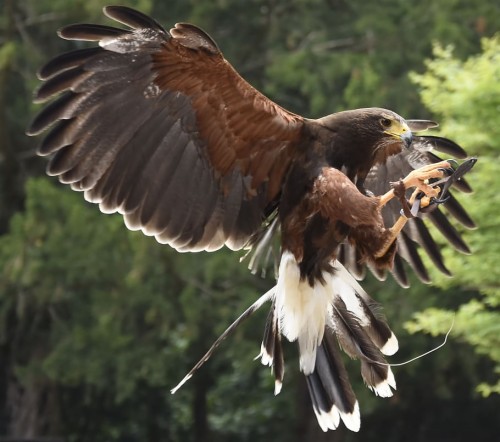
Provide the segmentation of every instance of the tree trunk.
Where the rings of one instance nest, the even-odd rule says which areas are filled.
[[[9,114],[7,110],[9,102],[10,82],[12,77],[13,53],[8,48],[15,43],[14,0],[5,0],[4,12],[5,22],[5,29],[2,38],[4,42],[3,48],[4,50],[0,66],[0,234],[5,233],[7,229],[9,220],[12,213],[21,208],[23,199],[23,193],[22,186],[20,182],[20,168],[15,153],[10,131],[8,126]]]

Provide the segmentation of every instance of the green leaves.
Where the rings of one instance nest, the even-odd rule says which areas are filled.
[[[213,384],[212,394],[215,410],[211,417],[217,430],[230,433],[243,430],[240,421],[234,419],[232,428],[219,428],[217,423],[230,421],[226,404],[238,398],[242,421],[247,413],[272,413],[288,396],[260,408],[256,399],[265,391],[272,397],[271,375],[252,359],[258,353],[265,311],[257,319],[259,324],[248,340],[244,325],[191,382],[173,397],[169,392],[233,319],[257,298],[256,285],[266,291],[270,283],[256,280],[230,251],[222,251],[217,254],[180,254],[137,232],[127,231],[120,216],[104,216],[92,205],[85,203],[79,194],[53,184],[46,178],[30,179],[27,184],[25,211],[12,217],[9,233],[0,237],[0,345],[12,345],[9,363],[23,387],[35,393],[48,384],[57,386],[64,428],[68,435],[77,434],[88,424],[84,408],[101,409],[102,417],[93,421],[94,429],[105,440],[120,440],[126,430],[106,417],[108,413],[122,413],[132,423],[138,419],[135,402],[145,390],[150,397],[159,396],[161,415],[172,411],[178,435],[192,426],[191,396]],[[228,399],[227,394],[240,383],[243,378],[254,396],[242,389]],[[74,404],[75,390],[82,401]],[[252,433],[252,422],[245,431]]]
[[[422,100],[437,116],[444,134],[461,142],[471,154],[480,157],[477,166],[467,179],[473,186],[475,193],[461,198],[462,202],[478,225],[479,229],[466,233],[473,252],[472,256],[464,256],[447,249],[444,254],[455,276],[451,279],[436,277],[440,286],[448,289],[451,296],[453,287],[464,287],[482,294],[460,306],[457,313],[454,335],[473,346],[478,354],[485,355],[495,363],[495,374],[500,375],[500,314],[498,308],[500,304],[500,269],[498,265],[500,250],[498,235],[500,228],[500,199],[498,195],[500,180],[497,161],[500,150],[500,128],[498,124],[498,111],[500,107],[500,40],[499,36],[482,40],[483,52],[464,61],[455,58],[451,47],[446,48],[436,45],[434,49],[434,58],[426,62],[427,72],[419,75],[413,74],[412,78],[422,89]],[[424,331],[432,334],[445,333],[452,315],[452,311],[441,309],[428,309],[415,315],[413,320],[406,325],[411,332]],[[500,392],[500,380],[492,384],[482,382],[477,389],[484,395]]]
[[[498,152],[500,136],[500,128],[495,117],[500,106],[500,35],[489,39],[482,39],[482,53],[463,61],[453,57],[453,46],[443,47],[438,44],[434,44],[434,58],[426,62],[427,70],[425,74],[413,74],[412,78],[422,89],[422,100],[430,109],[441,117],[443,132],[459,140],[474,154],[494,154]]]

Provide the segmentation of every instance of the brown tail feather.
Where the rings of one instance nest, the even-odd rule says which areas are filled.
[[[284,360],[281,339],[281,333],[279,329],[279,325],[274,302],[273,303],[267,318],[265,328],[263,340],[261,346],[261,351],[257,358],[261,358],[262,365],[268,365],[272,367],[275,378],[275,395],[279,394],[281,390],[284,374]]]
[[[391,387],[395,389],[395,382],[394,377],[390,368],[386,363],[384,356],[367,332],[368,331],[359,324],[359,319],[348,311],[342,299],[335,298],[332,312],[332,325],[340,345],[347,354],[353,358],[361,359],[361,372],[364,380],[368,387],[374,391],[377,395],[384,397],[392,396]]]

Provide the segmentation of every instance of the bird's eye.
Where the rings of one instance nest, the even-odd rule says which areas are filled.
[[[386,118],[382,118],[380,121],[381,124],[383,128],[389,128],[391,125],[392,121],[390,119]]]

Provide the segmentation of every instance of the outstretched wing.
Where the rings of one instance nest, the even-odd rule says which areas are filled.
[[[419,253],[419,249],[424,251],[431,259],[434,265],[444,274],[451,275],[444,262],[439,246],[432,237],[423,219],[427,220],[433,224],[456,250],[463,253],[470,253],[469,248],[449,218],[454,218],[458,223],[467,228],[475,228],[475,223],[450,192],[448,201],[443,204],[445,210],[439,208],[427,214],[409,220],[397,240],[398,251],[394,261],[393,276],[403,286],[408,286],[409,282],[403,261],[407,262],[422,282],[430,282],[430,277]],[[445,138],[430,136],[415,136],[412,148],[389,158],[386,163],[375,166],[370,172],[365,182],[365,187],[376,195],[381,195],[389,190],[389,183],[396,181],[406,176],[413,170],[422,166],[442,161],[433,153],[434,149],[444,153],[447,157],[466,158],[466,152],[454,142]],[[362,278],[364,269],[358,262],[354,248],[347,244],[343,244],[339,258],[354,275]],[[398,200],[392,200],[383,209],[384,222],[387,227],[392,226],[400,215],[401,205]],[[454,184],[454,189],[464,192],[472,192],[466,181],[462,179]],[[385,277],[384,273],[375,269],[371,269],[376,276],[381,279]]]
[[[74,190],[83,191],[87,200],[98,204],[104,213],[121,212],[128,227],[156,237],[159,242],[167,243],[179,250],[216,250],[225,244],[234,249],[240,249],[273,209],[300,134],[304,119],[279,107],[244,81],[224,58],[213,40],[203,30],[188,24],[178,24],[168,32],[146,15],[125,7],[114,6],[103,9],[107,16],[130,27],[126,29],[97,25],[77,24],[61,29],[60,36],[66,39],[98,42],[98,47],[78,50],[56,57],[40,70],[39,77],[45,81],[36,94],[36,100],[43,102],[58,95],[34,120],[28,133],[33,136],[51,128],[38,150],[41,155],[53,155],[47,172],[72,186]]]

